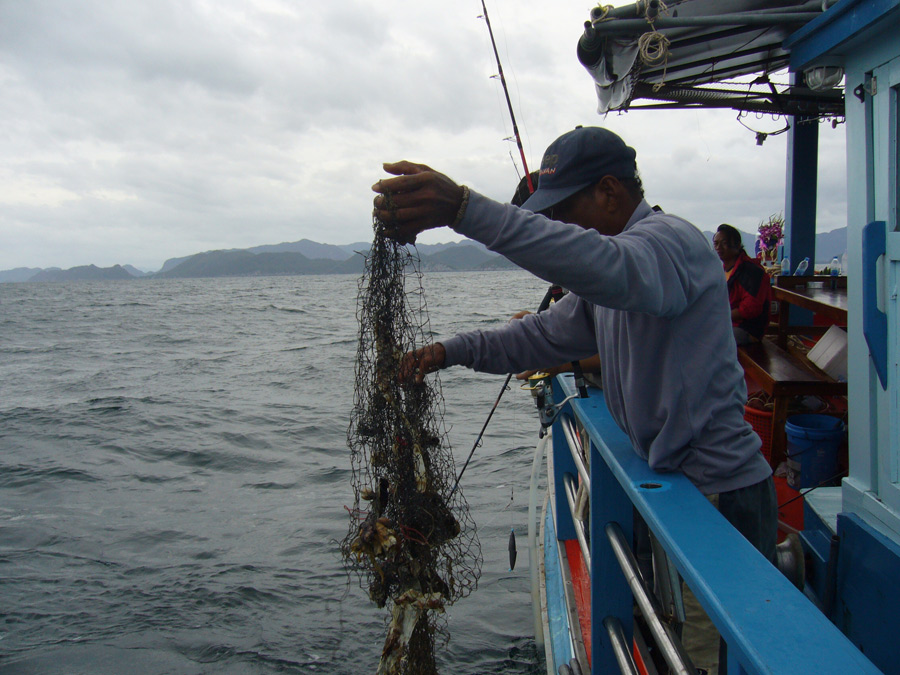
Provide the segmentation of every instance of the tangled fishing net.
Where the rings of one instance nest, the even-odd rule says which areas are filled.
[[[404,246],[384,236],[381,223],[375,221],[375,237],[359,287],[358,309],[359,333],[355,400],[348,437],[352,458],[354,501],[348,534],[341,546],[346,565],[360,575],[360,583],[378,607],[390,607],[387,635],[377,673],[381,675],[425,675],[436,673],[435,638],[447,639],[443,608],[474,590],[480,570],[481,552],[467,504],[455,483],[455,466],[443,422],[443,399],[437,377],[419,384],[397,378],[403,355],[425,344],[429,326],[417,258]]]

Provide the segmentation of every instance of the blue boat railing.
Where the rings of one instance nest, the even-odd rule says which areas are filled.
[[[670,623],[664,623],[661,618],[662,614],[653,594],[645,585],[633,553],[618,523],[607,523],[605,532],[637,605],[672,674],[677,675],[692,675],[692,668]],[[584,449],[573,419],[570,415],[563,415],[558,420],[558,429],[562,430],[572,460],[577,470],[581,489],[590,492],[590,476],[583,460]],[[591,559],[588,543],[588,533],[583,520],[576,516],[579,486],[572,475],[565,473],[562,477],[569,512],[573,517],[573,524],[581,552],[588,569],[590,569]],[[606,617],[603,623],[620,669],[624,673],[638,673],[637,667],[630,650],[621,648],[623,644],[627,644],[621,622],[614,617]]]
[[[683,651],[670,626],[659,620],[658,602],[640,596],[646,589],[631,552],[634,511],[639,513],[686,585],[691,589],[727,644],[727,666],[720,665],[720,673],[879,673],[873,664],[830,622],[814,604],[737,532],[700,492],[681,474],[654,472],[633,450],[628,438],[611,419],[602,391],[592,389],[590,398],[569,400],[553,422],[554,514],[557,540],[577,539],[591,574],[591,673],[631,672],[629,645],[633,642],[633,608],[637,597],[660,647],[674,672],[684,672],[678,664]],[[576,392],[571,374],[555,378],[552,397],[559,403]],[[574,518],[579,480],[590,497],[588,526]],[[587,466],[580,458],[581,439],[575,421],[590,441]]]
[[[672,675],[694,675],[695,671],[690,665],[690,660],[685,653],[681,644],[671,625],[662,621],[662,614],[653,595],[645,585],[640,573],[637,562],[629,544],[626,540],[618,523],[608,523],[604,529],[638,607],[669,668]],[[636,665],[632,659],[627,670],[629,673],[637,671]],[[617,662],[621,663],[621,657],[617,654]]]

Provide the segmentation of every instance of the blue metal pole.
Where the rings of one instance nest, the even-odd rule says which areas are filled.
[[[807,273],[812,276],[815,264],[815,254],[817,190],[818,142],[819,131],[817,118],[799,116],[794,118],[788,137],[786,192],[786,214],[785,256],[789,257],[793,270],[806,256],[811,261]],[[812,313],[807,310],[791,308],[791,325],[807,325],[812,323]]]
[[[794,268],[805,257],[810,257],[810,274],[815,259],[816,212],[817,198],[818,128],[817,119],[806,117],[795,117],[791,128],[788,132],[787,172],[786,185],[786,215],[787,231],[785,239],[785,250]]]

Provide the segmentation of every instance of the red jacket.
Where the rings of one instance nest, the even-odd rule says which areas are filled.
[[[741,328],[754,337],[761,340],[769,321],[769,310],[771,298],[771,288],[769,276],[759,263],[742,250],[728,279],[729,302],[732,310],[738,309],[741,319],[733,319],[733,325]]]

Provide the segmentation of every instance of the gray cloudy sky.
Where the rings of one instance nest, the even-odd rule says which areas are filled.
[[[382,176],[381,163],[403,158],[423,162],[492,197],[507,201],[518,180],[511,158],[511,130],[486,29],[479,0],[382,0],[378,2],[287,0],[0,0],[0,268],[132,264],[144,270],[157,270],[165,259],[217,248],[238,248],[303,239],[340,244],[371,240],[371,185]],[[602,124],[621,134],[636,149],[649,200],[708,229],[726,221],[752,233],[761,219],[783,209],[785,135],[771,138],[761,147],[730,111],[635,112],[598,117],[591,80],[575,58],[575,44],[593,3],[586,0],[489,0],[489,10],[531,168],[537,168],[545,145],[576,124]],[[845,226],[844,129],[821,125],[819,231]],[[421,240],[430,243],[460,238],[445,229],[426,233]],[[751,118],[747,124],[765,131],[779,128],[778,121]]]

